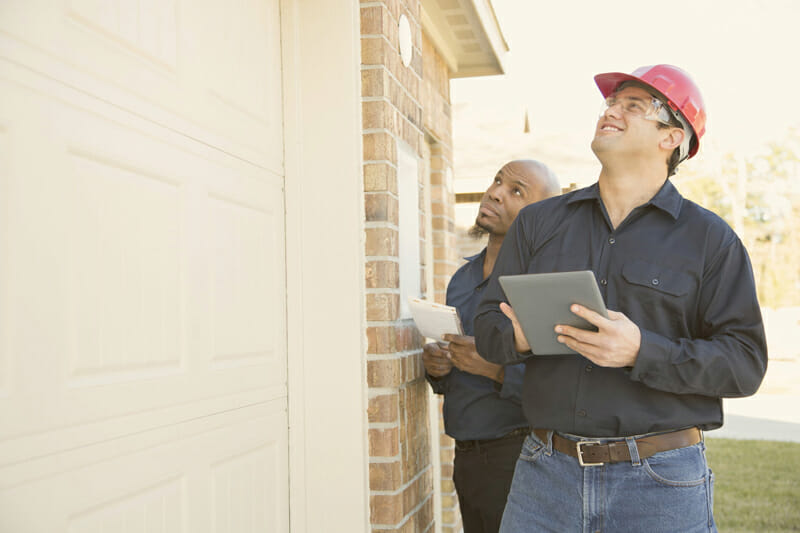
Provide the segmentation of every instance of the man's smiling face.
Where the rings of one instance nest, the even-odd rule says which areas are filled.
[[[644,151],[652,151],[657,152],[660,138],[658,126],[656,121],[645,118],[654,96],[640,87],[627,87],[613,95],[616,103],[605,109],[597,121],[595,135],[591,146],[596,155],[601,158],[603,154],[616,153],[640,154]]]

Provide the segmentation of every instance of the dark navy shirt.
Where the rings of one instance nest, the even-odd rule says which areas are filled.
[[[745,247],[730,227],[719,217],[689,200],[685,200],[668,179],[653,199],[635,209],[614,229],[601,199],[598,184],[522,208],[507,234],[475,317],[477,349],[494,363],[526,362],[522,404],[530,426],[586,436],[626,436],[693,426],[708,430],[723,424],[721,398],[752,395],[759,387],[767,367],[766,341],[751,267]],[[515,349],[512,325],[497,307],[506,300],[497,279],[502,274],[593,270],[608,309],[622,312],[641,329],[641,346],[633,368],[600,368],[580,355],[519,354]]]
[[[491,439],[500,437],[515,429],[528,425],[522,412],[520,396],[524,364],[506,366],[503,385],[489,378],[464,372],[454,367],[450,373],[438,379],[427,376],[435,392],[444,395],[443,416],[446,433],[457,440]],[[483,268],[486,248],[479,254],[468,258],[452,277],[447,290],[446,303],[458,309],[465,335],[474,336],[473,319],[475,311],[487,282],[483,277]]]

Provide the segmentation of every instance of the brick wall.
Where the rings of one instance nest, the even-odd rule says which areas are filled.
[[[399,286],[397,148],[401,140],[420,156],[424,141],[420,89],[423,74],[421,36],[418,1],[387,0],[361,3],[363,147],[366,226],[366,297],[368,352],[367,373],[369,401],[368,412],[369,432],[370,519],[374,532],[424,532],[433,530],[433,473],[431,465],[427,394],[421,361],[422,340],[410,320],[401,320]],[[413,37],[413,56],[409,67],[403,65],[398,50],[398,20],[402,13],[409,19]],[[420,192],[426,179],[420,166]],[[424,238],[424,223],[419,237]]]
[[[421,293],[444,302],[446,285],[457,264],[454,227],[454,195],[452,179],[452,143],[448,67],[421,30],[418,0],[381,0],[361,3],[363,147],[366,226],[366,300],[368,349],[370,516],[373,532],[425,532],[434,530],[433,483],[443,483],[443,532],[460,531],[460,519],[451,480],[453,443],[448,438],[433,437],[442,443],[442,467],[444,482],[432,466],[428,410],[429,393],[421,361],[422,340],[410,320],[400,320],[398,236],[398,142],[407,143],[420,158],[419,186],[421,200],[427,187],[430,192],[430,209],[420,201]],[[408,67],[404,66],[399,55],[398,22],[401,13],[409,19],[413,37],[413,57]],[[433,242],[433,264],[425,265],[425,244]],[[424,271],[433,269],[433,287],[426,287]],[[425,230],[429,219],[432,232]]]

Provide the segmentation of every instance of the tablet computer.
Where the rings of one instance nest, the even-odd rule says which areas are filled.
[[[577,353],[564,344],[558,342],[554,329],[557,324],[568,325],[584,329],[596,331],[596,327],[570,311],[570,305],[577,303],[607,318],[607,311],[593,272],[588,271],[565,272],[500,276],[499,281],[511,306],[514,310],[527,339],[535,355],[556,355]]]

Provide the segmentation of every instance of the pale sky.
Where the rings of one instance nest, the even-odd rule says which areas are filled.
[[[563,181],[593,182],[599,169],[589,147],[602,99],[593,81],[593,74],[610,71],[630,72],[639,66],[667,62],[687,70],[702,90],[709,119],[701,153],[735,151],[747,155],[763,150],[767,142],[786,137],[789,126],[800,126],[800,30],[800,0],[685,0],[647,3],[631,0],[608,2],[590,0],[550,2],[527,0],[492,0],[498,19],[510,48],[505,76],[453,80],[451,94],[454,113],[455,171],[456,179],[484,179],[509,156],[546,157]],[[532,131],[528,136],[521,133],[525,108],[528,112]]]

